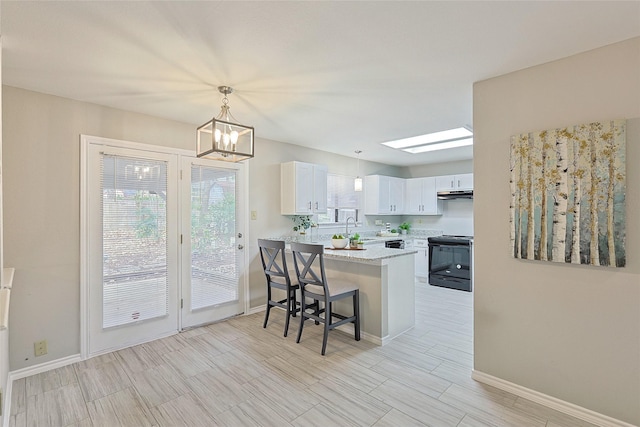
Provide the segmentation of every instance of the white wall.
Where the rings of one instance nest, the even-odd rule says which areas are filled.
[[[473,200],[467,199],[443,200],[443,211],[442,215],[434,216],[405,216],[404,220],[412,224],[412,229],[422,229],[441,230],[444,234],[455,235],[474,236],[473,209]]]
[[[419,165],[415,165],[407,167],[408,173],[406,176],[407,178],[436,176],[460,174],[469,173],[473,173],[473,159],[466,160]]]
[[[9,330],[0,331],[0,390],[2,390],[2,399],[6,398],[7,381],[9,370]],[[4,258],[3,241],[3,181],[3,165],[2,142],[2,107],[0,104],[0,274],[2,273],[4,265],[3,256]],[[0,99],[2,99],[2,38],[0,34]],[[0,423],[2,423],[6,415],[3,413],[0,417]],[[3,408],[6,407],[5,402],[0,401]]]
[[[475,344],[474,365],[477,370],[635,425],[640,425],[640,223],[637,214],[640,208],[640,37],[474,84],[475,262]],[[621,268],[582,266],[514,259],[510,256],[509,207],[509,136],[520,133],[617,118],[627,118],[627,267]]]

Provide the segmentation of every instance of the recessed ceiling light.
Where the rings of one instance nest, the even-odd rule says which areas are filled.
[[[446,141],[457,140],[470,137],[473,135],[472,131],[465,127],[452,129],[423,135],[392,141],[381,143],[392,148],[401,149]]]
[[[437,143],[433,143],[420,146],[406,148],[402,150],[413,154],[439,150],[459,147],[468,146],[473,144],[473,138],[465,138],[467,139],[462,139]]]

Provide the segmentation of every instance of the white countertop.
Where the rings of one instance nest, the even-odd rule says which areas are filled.
[[[343,261],[362,262],[366,262],[379,261],[401,256],[417,254],[417,250],[407,249],[399,249],[387,248],[375,245],[367,247],[361,250],[353,249],[342,249],[338,250],[332,248],[331,242],[307,242],[311,244],[322,244],[324,248],[324,253],[325,259],[331,259]],[[290,251],[290,247],[288,243],[286,251]]]
[[[330,259],[367,261],[387,259],[407,255],[412,255],[418,252],[415,250],[399,249],[387,248],[379,246],[374,246],[366,247],[361,250],[354,250],[348,249],[340,250],[330,249],[331,245],[325,245],[325,258]]]

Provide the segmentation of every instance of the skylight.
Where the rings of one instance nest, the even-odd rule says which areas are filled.
[[[413,154],[472,145],[473,144],[472,131],[466,127],[452,129],[433,133],[392,141],[381,143],[392,148],[403,150]]]

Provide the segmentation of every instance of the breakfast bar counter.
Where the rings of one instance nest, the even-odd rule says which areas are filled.
[[[372,247],[361,250],[345,250],[328,249],[332,244],[324,244],[325,269],[329,282],[332,277],[358,284],[360,289],[360,309],[362,338],[379,345],[383,345],[413,327],[415,323],[415,293],[414,254],[418,251],[377,247]],[[335,303],[335,312],[348,314],[352,312],[349,302],[340,301]],[[353,324],[348,324],[338,327],[351,334],[353,330]]]

